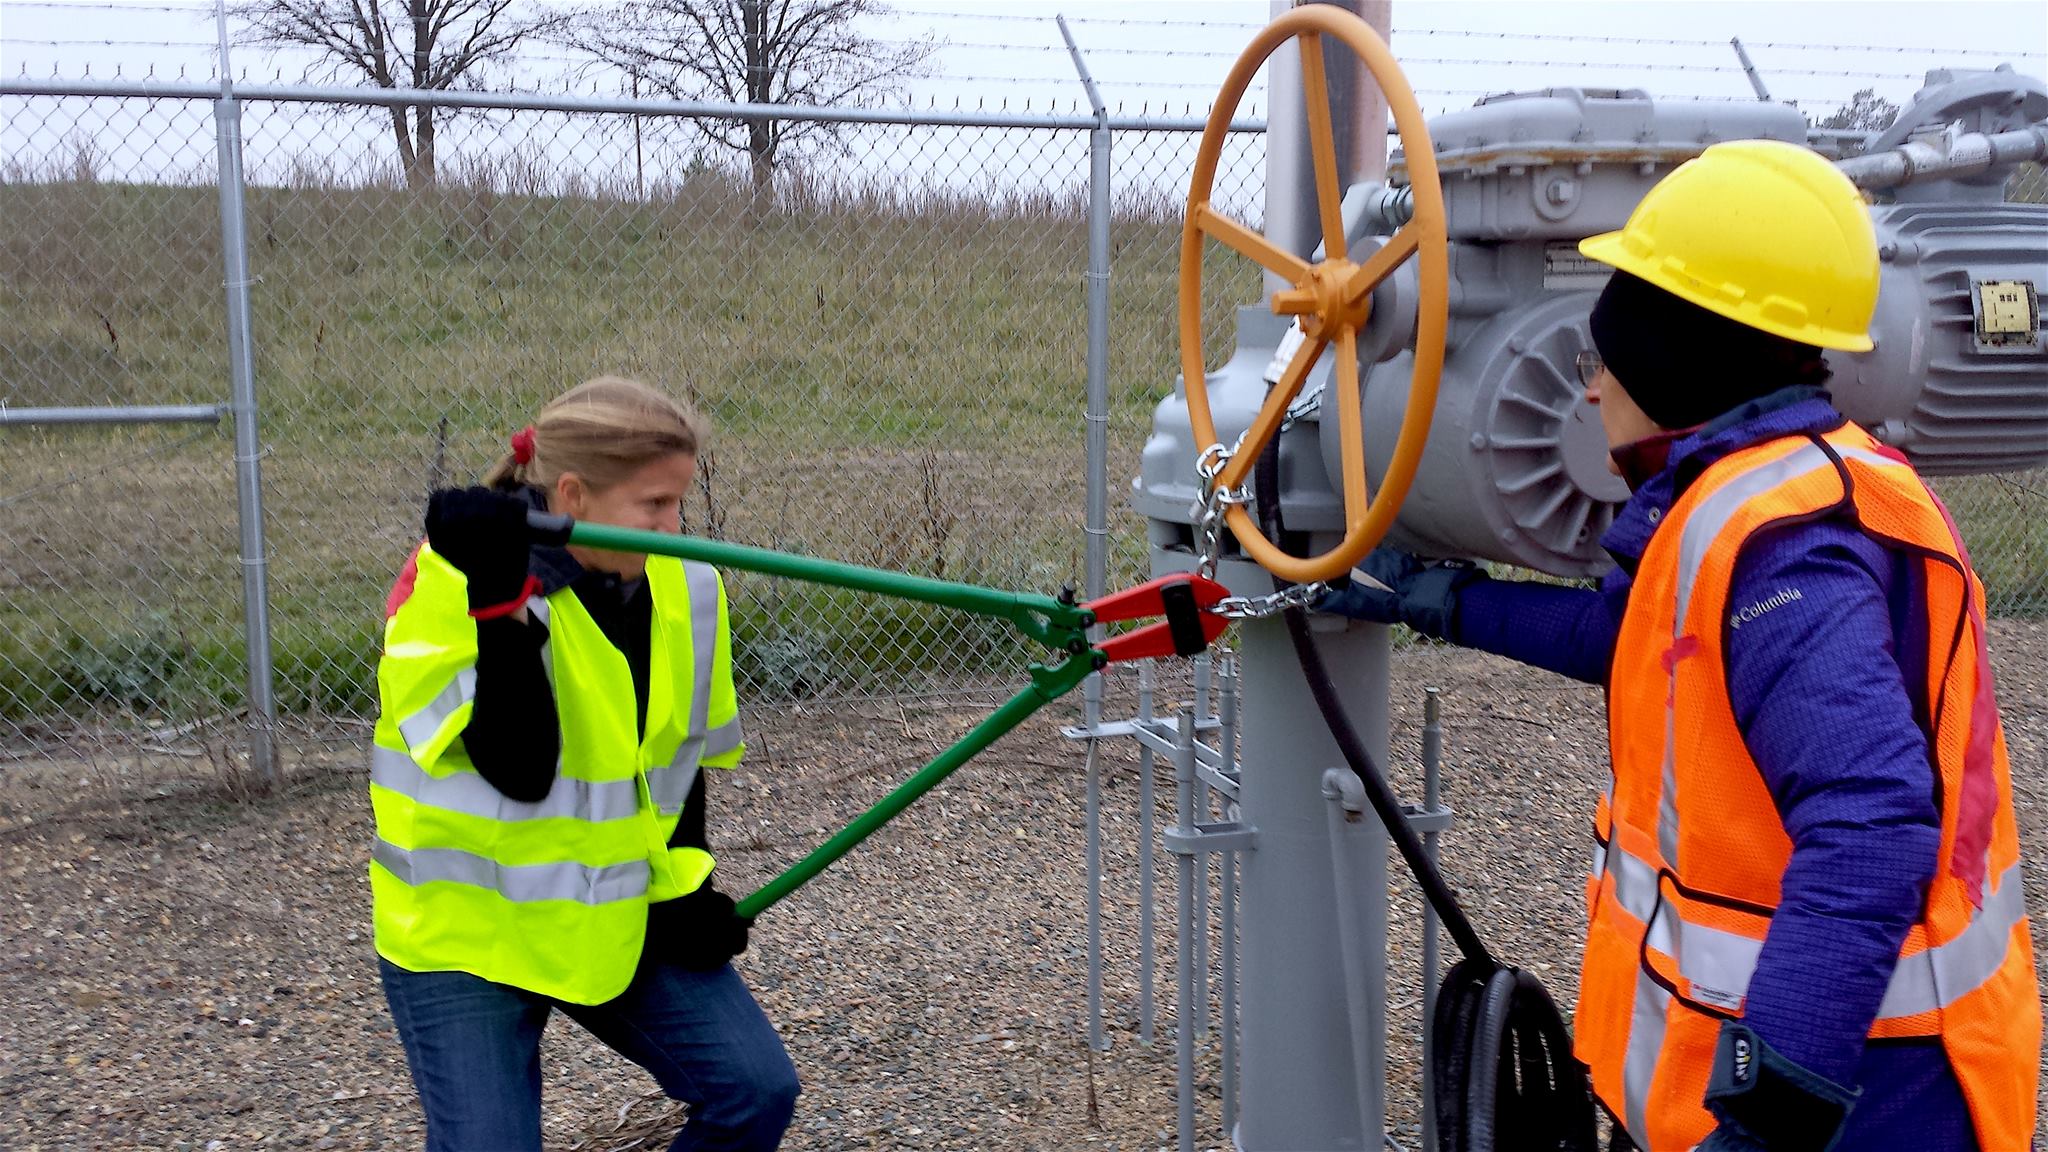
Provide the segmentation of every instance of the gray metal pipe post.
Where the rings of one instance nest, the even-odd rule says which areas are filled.
[[[1178,854],[1178,939],[1176,1044],[1179,1148],[1184,1152],[1194,1152],[1194,1030],[1191,1026],[1197,983],[1193,970],[1195,925],[1189,893],[1196,877],[1195,854],[1184,851]],[[1175,763],[1177,828],[1185,838],[1194,833],[1194,794],[1196,782],[1196,714],[1190,707],[1180,710],[1175,746]]]
[[[1209,883],[1210,867],[1208,854],[1204,853],[1196,859],[1196,883],[1182,891],[1181,899],[1193,901],[1194,943],[1193,973],[1196,985],[1193,1031],[1198,1038],[1205,1038],[1208,1031],[1208,1007],[1210,991],[1208,937],[1210,924]],[[1210,717],[1210,689],[1213,666],[1210,654],[1206,651],[1194,657],[1194,713],[1199,720]],[[1209,788],[1204,784],[1197,787],[1193,820],[1206,821],[1210,815]]]
[[[1751,85],[1759,101],[1767,103],[1771,101],[1771,97],[1763,80],[1738,37],[1734,37],[1730,42]]]
[[[1243,621],[1241,629],[1241,820],[1258,831],[1258,846],[1241,861],[1241,1099],[1235,1142],[1243,1151],[1378,1149],[1384,1138],[1383,1093],[1361,1094],[1360,1084],[1384,1084],[1385,924],[1385,833],[1370,823],[1351,829],[1358,850],[1359,930],[1368,943],[1362,971],[1346,974],[1334,909],[1333,843],[1321,794],[1321,772],[1344,761],[1305,683],[1282,620]],[[1270,61],[1266,237],[1305,258],[1321,241],[1297,54],[1281,50]],[[1387,747],[1388,638],[1384,627],[1317,618],[1314,637],[1366,749],[1383,762]],[[1386,111],[1375,86],[1351,53],[1325,42],[1340,185],[1384,175]],[[1354,993],[1379,1012],[1361,1069],[1340,1007]],[[1223,581],[1242,595],[1270,589],[1266,575],[1246,563],[1225,562]],[[1385,37],[1392,13],[1388,0],[1346,0]],[[1294,5],[1274,0],[1276,17]],[[1280,286],[1267,276],[1268,295]]]
[[[88,407],[10,407],[0,404],[0,426],[83,425],[129,425],[175,423],[194,423],[217,424],[226,407],[218,405],[122,406]]]
[[[1085,765],[1085,802],[1087,893],[1086,931],[1087,937],[1087,1041],[1094,1050],[1106,1051],[1108,1047],[1102,1016],[1102,986],[1100,764],[1100,738],[1091,735],[1086,742]],[[1092,690],[1084,699],[1085,722],[1091,729],[1101,722],[1099,675],[1091,678],[1083,688]]]
[[[1243,822],[1258,830],[1257,849],[1244,854],[1241,866],[1241,1074],[1237,1146],[1245,1152],[1379,1148],[1384,1136],[1383,1102],[1376,1091],[1361,1099],[1360,1085],[1384,1083],[1386,837],[1375,821],[1349,827],[1359,896],[1354,906],[1363,950],[1359,971],[1346,972],[1331,855],[1336,851],[1321,790],[1323,771],[1344,761],[1309,691],[1282,620],[1272,618],[1241,622],[1241,805]],[[1383,762],[1387,749],[1388,635],[1385,627],[1316,616],[1314,639],[1367,750]],[[1376,1007],[1363,1069],[1358,1068],[1343,1008],[1353,996]],[[1250,587],[1245,564],[1226,561],[1226,574]]]
[[[1150,1045],[1154,1038],[1155,1007],[1154,984],[1155,973],[1154,908],[1155,885],[1154,836],[1155,812],[1155,755],[1150,745],[1142,745],[1140,752],[1139,779],[1139,864],[1140,886],[1139,909],[1139,978],[1140,986],[1139,1033],[1141,1044]],[[1138,721],[1148,725],[1153,719],[1153,660],[1139,661]]]
[[[1229,1138],[1236,1121],[1237,1067],[1237,868],[1238,852],[1226,850],[1222,855],[1220,947],[1222,951],[1221,1029],[1222,1033],[1221,1075],[1222,1125],[1225,1138]],[[1227,777],[1233,774],[1237,765],[1238,681],[1235,659],[1226,658],[1219,679],[1220,706],[1219,719],[1219,773]],[[1224,820],[1233,822],[1240,815],[1226,798]]]
[[[1375,956],[1383,965],[1385,950],[1383,937],[1374,949],[1363,911],[1371,900],[1359,886],[1358,832],[1367,804],[1363,785],[1348,768],[1331,768],[1324,773],[1322,785],[1331,845],[1331,865],[1342,963],[1347,982],[1345,1005],[1354,1068],[1359,1078],[1355,1088],[1361,1131],[1369,1133],[1382,1126],[1384,1081],[1369,1074],[1384,1063],[1373,1056],[1375,1044],[1384,1045],[1384,997],[1376,998],[1360,977],[1373,965]]]
[[[1264,236],[1284,249],[1305,257],[1321,243],[1321,228],[1302,92],[1299,53],[1283,45],[1268,61],[1267,173]],[[1324,37],[1326,84],[1331,101],[1340,194],[1354,182],[1381,178],[1385,174],[1388,114],[1384,97],[1359,59],[1341,42]],[[1391,0],[1317,0],[1359,15],[1384,38],[1390,32]],[[1293,285],[1273,272],[1265,273],[1266,295]],[[1292,0],[1273,0],[1270,13],[1276,18],[1297,6]]]
[[[1106,593],[1107,495],[1108,324],[1109,320],[1111,139],[1107,108],[1063,16],[1056,19],[1098,123],[1090,132],[1090,202],[1088,222],[1088,263],[1085,275],[1087,318],[1087,388],[1085,416],[1087,471],[1084,578],[1087,599],[1097,599]],[[1089,1044],[1099,1051],[1108,1047],[1102,1019],[1101,842],[1099,756],[1100,738],[1090,736],[1087,751],[1086,800],[1087,933],[1088,941],[1087,1007]],[[1102,676],[1090,676],[1083,686],[1085,724],[1092,730],[1101,723]],[[1091,629],[1091,636],[1100,639],[1102,628]]]
[[[1434,1089],[1430,1074],[1433,1054],[1432,1027],[1440,979],[1440,950],[1437,916],[1434,908],[1426,898],[1423,902],[1422,933],[1423,1014],[1421,1026],[1422,1038],[1422,1152],[1434,1152],[1438,1145],[1434,1108]],[[1440,805],[1440,762],[1441,758],[1440,695],[1438,688],[1428,687],[1425,691],[1424,725],[1422,731],[1422,760],[1424,772],[1423,812],[1433,814]],[[1434,830],[1423,833],[1425,855],[1434,863],[1437,858],[1440,834]]]
[[[222,65],[221,94],[215,106],[228,345],[235,451],[247,669],[250,760],[257,779],[267,786],[276,784],[275,734],[276,714],[267,592],[267,557],[262,510],[260,466],[261,448],[257,422],[247,246],[243,194],[241,111],[233,92],[228,61],[225,8],[218,9]]]

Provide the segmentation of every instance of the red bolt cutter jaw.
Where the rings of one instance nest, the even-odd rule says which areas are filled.
[[[1158,578],[1085,604],[1097,624],[1162,616],[1167,618],[1112,638],[1095,647],[1110,663],[1176,655],[1189,656],[1205,651],[1230,624],[1230,619],[1215,612],[1215,606],[1230,595],[1226,588],[1215,581],[1196,574],[1174,574]]]

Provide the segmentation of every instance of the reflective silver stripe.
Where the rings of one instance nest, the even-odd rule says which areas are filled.
[[[1628,1040],[1623,1069],[1624,1119],[1626,1128],[1640,1146],[1649,1147],[1647,1122],[1648,1102],[1666,1030],[1666,1012],[1672,996],[1645,972],[1638,971]]]
[[[666,813],[678,812],[686,802],[698,775],[703,759],[728,753],[742,745],[742,735],[739,723],[736,719],[709,733],[692,736],[682,741],[668,766],[647,771],[650,794],[656,806]]]
[[[1672,905],[1661,904],[1649,936],[1649,947],[1677,960],[1679,971],[1689,986],[1686,990],[1691,998],[1724,1011],[1738,1011],[1742,1005],[1764,941],[1701,924],[1686,922]]]
[[[1589,873],[1592,880],[1597,883],[1605,873],[1608,854],[1607,847],[1596,841],[1594,845]]]
[[[740,721],[736,718],[705,734],[704,739],[703,757],[708,759],[729,753],[739,748],[744,741]]]
[[[1672,634],[1674,645],[1684,636],[1695,582],[1708,552],[1730,520],[1749,500],[1819,469],[1833,467],[1827,453],[1816,445],[1808,444],[1784,456],[1756,466],[1728,480],[1706,497],[1686,520],[1680,541],[1676,582],[1676,606]],[[1675,718],[1677,670],[1675,661],[1668,673],[1665,735],[1658,823],[1659,847],[1667,866],[1678,870],[1679,819],[1675,799]],[[1900,462],[1861,448],[1830,445],[1844,461],[1852,459],[1876,467],[1907,467]]]
[[[693,673],[687,735],[666,767],[647,770],[650,797],[661,812],[669,815],[682,810],[697,779],[703,757],[729,752],[741,743],[737,718],[713,732],[707,732],[710,699],[718,648],[718,617],[719,575],[713,566],[685,560],[683,566],[690,603]]]
[[[1679,853],[1679,818],[1676,807],[1675,753],[1676,743],[1675,721],[1676,667],[1674,662],[1667,694],[1657,834],[1660,854],[1673,868],[1677,868]]]
[[[1659,901],[1658,876],[1654,867],[1617,845],[1610,845],[1605,858],[1608,869],[1615,877],[1613,890],[1617,901],[1632,917],[1646,924],[1650,921]]]
[[[1613,874],[1615,899],[1632,916],[1647,923],[1648,947],[1676,959],[1680,972],[1700,1000],[1727,1010],[1739,1008],[1753,976],[1763,941],[1702,924],[1685,922],[1670,903],[1659,903],[1657,874],[1649,864],[1615,847],[1606,853],[1606,863]],[[1878,1019],[1906,1018],[1950,1006],[1983,985],[2006,962],[2012,933],[2026,914],[2020,869],[2016,863],[2001,877],[1994,892],[1955,940],[1899,959],[1878,1010]]]
[[[697,737],[703,736],[707,730],[711,688],[718,649],[718,628],[719,575],[714,567],[703,563],[684,561],[683,567],[690,599],[693,655],[693,685],[688,732]]]
[[[638,811],[638,784],[632,779],[597,782],[569,778],[559,771],[546,797],[530,803],[511,800],[473,771],[458,771],[439,777],[422,770],[410,756],[382,747],[372,747],[372,782],[435,808],[491,820],[516,821],[552,818],[570,818],[598,822],[630,817]]]
[[[398,722],[397,728],[409,748],[417,748],[431,741],[450,717],[464,704],[474,700],[476,677],[475,668],[471,666],[463,669],[424,707]]]
[[[2016,863],[1997,881],[1997,886],[1960,935],[1949,942],[1900,960],[1878,1010],[1880,1019],[1908,1017],[1952,1005],[1985,984],[2006,962],[2013,930],[2026,916],[2020,866]]]
[[[685,805],[699,773],[703,741],[701,737],[693,736],[682,741],[672,762],[663,768],[651,769],[646,773],[650,796],[655,806],[666,815],[678,812]]]
[[[508,900],[522,903],[549,900],[569,900],[593,906],[640,898],[647,891],[651,869],[645,859],[598,867],[569,862],[527,865],[505,865],[489,858],[456,849],[436,848],[406,850],[381,839],[373,841],[372,858],[402,882],[413,886],[438,881],[459,883],[495,891]]]

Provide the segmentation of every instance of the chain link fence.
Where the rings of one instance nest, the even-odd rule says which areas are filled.
[[[980,584],[1045,591],[1083,582],[1089,126],[1086,117],[842,123],[786,164],[768,193],[683,116],[541,107],[446,109],[437,124],[436,180],[414,188],[393,161],[389,109],[271,89],[241,106],[277,706],[304,749],[357,740],[374,709],[378,606],[413,542],[430,488],[474,480],[547,398],[604,371],[637,375],[693,398],[714,429],[685,518],[692,532]],[[245,685],[232,435],[225,412],[216,423],[9,429],[0,493],[0,756],[86,756],[94,761],[224,759],[240,736]],[[0,406],[222,405],[228,381],[215,110],[201,88],[181,94],[0,96]],[[898,693],[1016,673],[1030,653],[1002,627],[921,607],[732,573],[737,660],[748,693]],[[1176,377],[1175,285],[1182,200],[1199,137],[1188,124],[1120,124],[1113,137],[1110,381],[1111,588],[1146,574],[1144,528],[1121,509],[1156,404]],[[2048,479],[2038,473],[1947,484],[2002,612],[2048,608]],[[1233,308],[1261,291],[1257,268],[1213,243],[1206,266],[1210,363],[1227,354]],[[1256,225],[1263,182],[1263,137],[1233,135],[1217,177],[1217,202]],[[2014,179],[2015,197],[2042,192],[2037,168]]]
[[[427,491],[476,478],[546,399],[604,371],[640,376],[692,399],[712,426],[685,527],[727,539],[987,585],[1044,591],[1082,584],[1089,134],[1087,121],[847,124],[784,168],[767,194],[682,117],[533,109],[448,110],[438,123],[436,180],[415,188],[393,162],[386,109],[293,100],[243,103],[246,211],[276,694],[286,733],[311,742],[356,740],[375,709],[374,665],[381,598],[415,540]],[[245,688],[232,436],[225,413],[216,425],[11,428],[0,498],[6,625],[0,628],[0,734],[11,757],[142,755],[224,757],[240,735]],[[0,200],[0,404],[13,407],[223,403],[228,382],[215,117],[205,98],[6,96]],[[909,691],[1019,673],[1029,652],[1002,626],[931,608],[731,573],[736,655],[745,690],[764,695]],[[1181,190],[1197,138],[1185,127],[1137,134],[1116,190],[1111,485],[1132,476],[1152,406],[1174,378],[1173,293]],[[1243,135],[1218,186],[1237,204],[1259,187],[1261,140]],[[1216,315],[1257,292],[1257,270],[1223,261],[1212,275]],[[1143,529],[1118,516],[1111,583],[1144,568]]]

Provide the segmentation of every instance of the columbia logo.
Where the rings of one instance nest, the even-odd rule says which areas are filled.
[[[1732,612],[1729,617],[1729,625],[1732,630],[1740,628],[1744,623],[1753,622],[1765,614],[1788,603],[1803,600],[1803,594],[1798,588],[1783,588],[1768,598],[1758,601]]]

